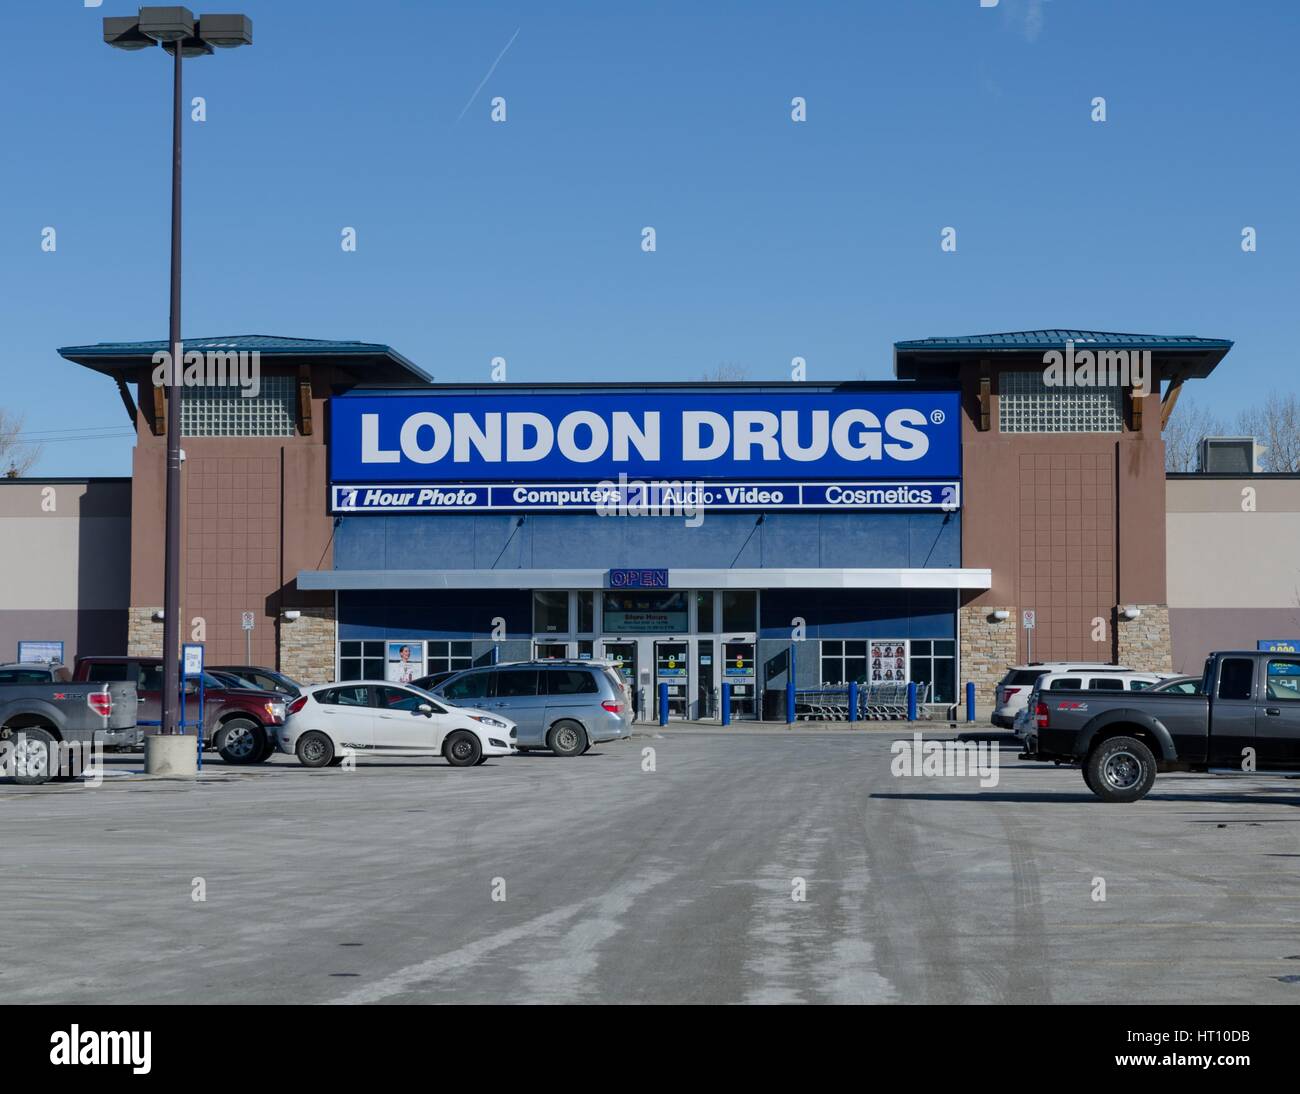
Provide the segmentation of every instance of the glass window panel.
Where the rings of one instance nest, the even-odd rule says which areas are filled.
[[[569,633],[569,600],[567,591],[539,590],[533,593],[533,624],[535,633]]]
[[[711,633],[715,632],[714,617],[714,594],[712,590],[696,592],[697,620],[697,633]]]
[[[595,678],[591,671],[550,669],[542,673],[547,685],[547,694],[551,696],[573,695],[594,693],[598,690]]]
[[[727,590],[722,593],[722,615],[724,631],[752,632],[757,630],[757,594],[753,591],[742,590],[738,591]]]
[[[497,672],[496,697],[501,698],[532,696],[537,695],[538,679],[538,670],[524,670],[508,669]]]
[[[487,671],[466,673],[450,681],[442,689],[442,693],[448,699],[454,702],[460,702],[488,697],[491,673]]]

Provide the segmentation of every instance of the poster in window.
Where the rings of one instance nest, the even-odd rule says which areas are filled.
[[[907,644],[905,640],[885,639],[876,639],[871,641],[871,651],[870,682],[874,684],[879,683],[895,683],[906,682],[908,678],[907,663]]]
[[[386,642],[386,679],[391,682],[409,684],[424,675],[424,643],[420,640],[401,640]]]

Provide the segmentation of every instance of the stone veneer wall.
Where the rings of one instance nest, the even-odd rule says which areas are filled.
[[[161,613],[161,607],[129,607],[128,614],[127,655],[135,657],[157,657],[161,655],[163,640],[163,622],[159,619],[155,621],[154,616]]]
[[[280,671],[301,683],[309,685],[330,682],[334,679],[336,656],[336,625],[335,608],[331,607],[300,608],[301,614],[297,620],[280,619]]]
[[[1117,662],[1139,671],[1168,672],[1172,670],[1172,654],[1168,605],[1160,604],[1118,605],[1115,610],[1114,632]],[[1136,619],[1131,621],[1124,618],[1123,611],[1130,606],[1138,608],[1142,614]]]
[[[982,710],[990,709],[994,702],[996,685],[1005,674],[1008,665],[1016,664],[1018,656],[1018,613],[1014,605],[965,605],[959,609],[959,654],[958,703],[965,704],[965,682],[974,680],[976,687],[976,706]],[[1008,610],[1009,618],[1000,622],[992,620],[991,615],[998,610]]]

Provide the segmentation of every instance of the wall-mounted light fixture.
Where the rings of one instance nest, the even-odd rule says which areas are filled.
[[[282,614],[284,619],[291,622],[301,618],[301,611],[294,609],[285,609]]]
[[[1132,606],[1124,608],[1122,613],[1124,618],[1130,621],[1135,620],[1141,616],[1141,611],[1139,608]]]
[[[1004,622],[1010,617],[1010,612],[1004,609],[1000,609],[991,613],[990,620],[996,622]]]

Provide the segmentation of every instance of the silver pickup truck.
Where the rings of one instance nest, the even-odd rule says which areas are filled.
[[[96,744],[106,750],[139,747],[141,738],[137,723],[137,690],[134,682],[79,683],[58,678],[67,674],[49,665],[1,665],[0,670],[0,774],[25,785],[41,784],[62,773],[77,773]]]
[[[1283,776],[1300,776],[1300,655],[1275,652],[1229,651],[1212,653],[1205,663],[1200,694],[1154,691],[1110,695],[1093,691],[1051,691],[1039,693],[1023,759],[1079,765],[1089,790],[1107,802],[1132,802],[1146,795],[1159,771],[1186,771],[1225,775],[1273,774]]]

